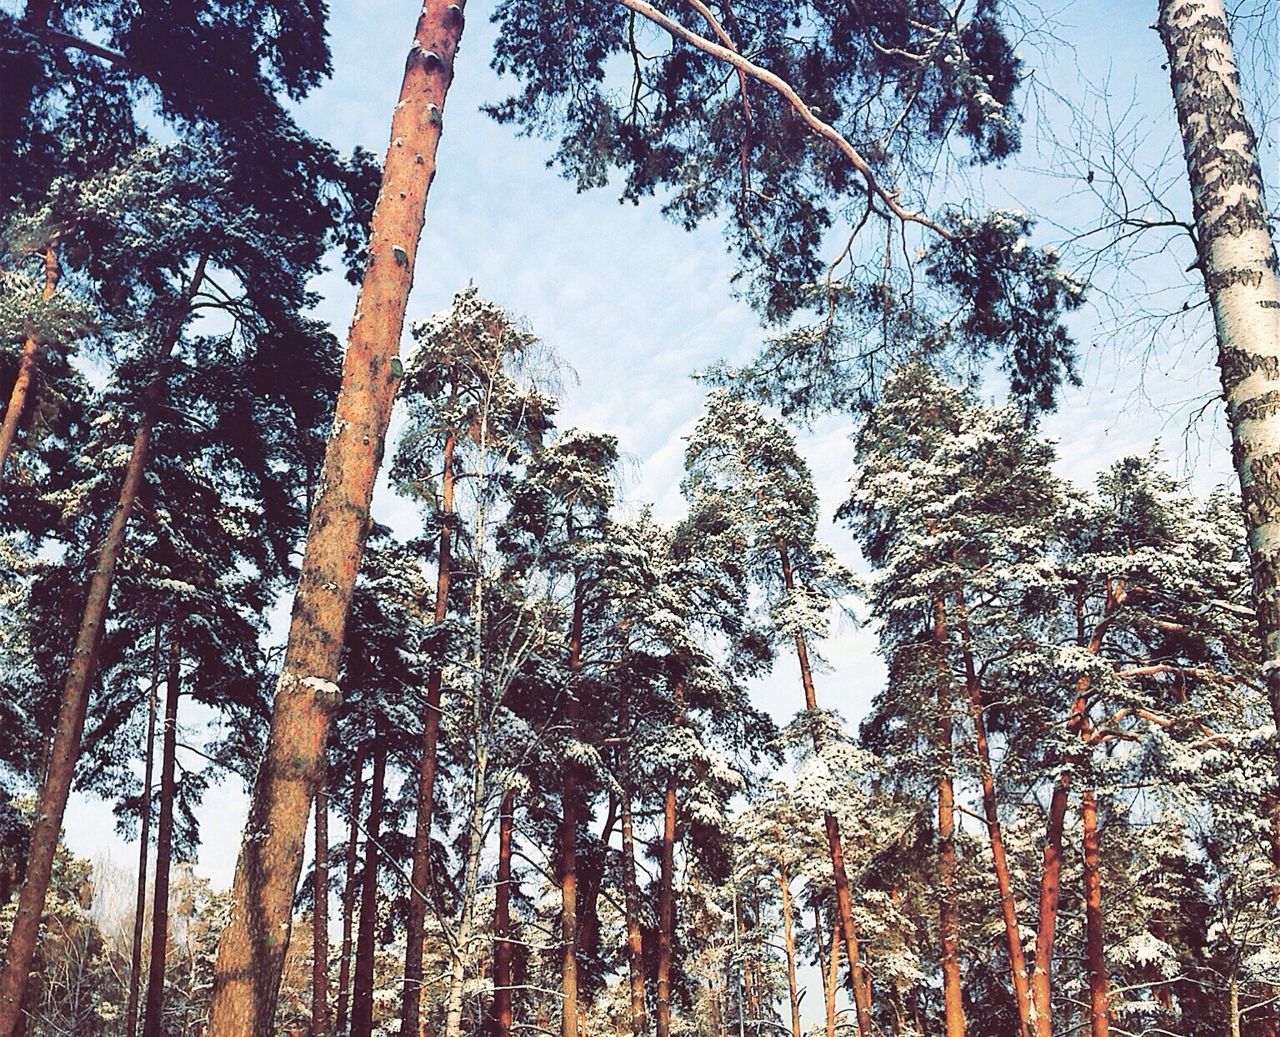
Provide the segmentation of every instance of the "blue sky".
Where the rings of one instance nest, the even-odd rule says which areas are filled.
[[[503,97],[502,86],[487,66],[493,31],[485,6],[473,5],[457,65],[409,313],[410,323],[446,307],[455,292],[473,280],[482,293],[524,317],[579,378],[566,382],[561,423],[612,432],[637,463],[628,495],[635,503],[654,502],[660,519],[677,518],[683,441],[700,411],[703,389],[688,376],[718,358],[739,363],[752,355],[762,338],[756,317],[731,291],[732,264],[715,225],[689,233],[663,220],[656,204],[620,205],[608,190],[579,195],[545,166],[548,144],[518,138],[480,113],[479,104]],[[1070,227],[1088,218],[1091,204],[1082,171],[1047,144],[1048,133],[1070,139],[1072,127],[1052,93],[1086,104],[1092,90],[1105,91],[1118,111],[1134,106],[1127,125],[1146,138],[1139,148],[1144,160],[1181,162],[1160,43],[1151,29],[1154,3],[1121,0],[1066,5],[1054,13],[1060,42],[1046,49],[1033,39],[1022,50],[1041,87],[1046,119],[1028,128],[1027,152],[1007,169],[975,175],[968,187],[992,203],[1047,214],[1051,222]],[[1189,416],[1216,388],[1216,374],[1203,332],[1161,336],[1154,350],[1142,350],[1140,334],[1111,335],[1114,315],[1090,309],[1077,320],[1083,387],[1070,391],[1045,428],[1060,440],[1062,474],[1084,482],[1111,461],[1160,439],[1175,468],[1202,489],[1231,477],[1220,415],[1212,405],[1191,435],[1183,435]],[[331,0],[334,79],[298,107],[302,124],[346,151],[357,142],[381,156],[418,5],[400,0]],[[819,699],[856,721],[880,675],[870,632],[846,625],[824,649],[833,669],[819,677]],[[201,814],[204,841],[198,868],[220,886],[228,885],[244,816],[244,792],[230,779],[212,786]],[[851,470],[848,420],[829,417],[802,437],[828,516],[843,499]],[[137,852],[113,834],[104,804],[75,795],[67,814],[67,837],[75,851],[128,869]],[[792,661],[782,658],[774,678],[759,687],[760,702],[783,719],[801,704]],[[322,314],[342,335],[354,309],[354,292],[336,271],[318,280]],[[1177,285],[1187,258],[1177,253],[1142,260],[1153,287]],[[382,487],[374,507],[379,517],[404,528],[412,515]],[[848,536],[832,524],[829,538],[846,561],[857,562]],[[1171,175],[1171,203],[1185,212],[1185,186]],[[1126,294],[1133,289],[1132,272],[1117,280]]]

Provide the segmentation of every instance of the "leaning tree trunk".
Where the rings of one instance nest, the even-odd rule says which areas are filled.
[[[955,883],[956,868],[954,791],[953,786],[953,729],[949,667],[946,656],[947,633],[945,607],[942,598],[934,601],[934,638],[938,672],[937,695],[937,715],[935,723],[935,751],[937,755],[938,819],[938,874],[941,891],[939,908],[944,1017],[945,1037],[964,1037],[965,1027],[959,960],[959,938]]]
[[[852,911],[852,897],[843,854],[843,846],[837,818],[828,812],[824,818],[835,888],[839,927],[850,969],[850,978],[854,1001],[857,1037],[869,1037],[873,1034],[870,981],[865,973]],[[811,715],[817,708],[816,691],[804,633],[797,631],[794,638],[806,706]],[[789,594],[796,588],[787,546],[780,542],[778,547],[784,586]],[[813,732],[815,752],[822,750],[816,728]]]
[[[278,682],[266,752],[256,779],[232,892],[230,921],[220,940],[209,1013],[209,1032],[220,1037],[270,1037],[301,863],[303,842],[329,725],[340,696],[336,686],[350,601],[369,524],[370,504],[400,371],[398,350],[442,125],[442,113],[462,30],[464,0],[426,0],[421,10],[392,121],[391,138],[370,230],[369,257],[350,332],[335,416],[312,512],[282,672]]]
[[[365,852],[361,894],[360,917],[356,943],[356,958],[353,984],[350,1037],[370,1037],[373,1031],[374,967],[374,948],[378,907],[379,840],[385,790],[386,748],[380,729],[375,736],[374,762],[368,819],[365,834]]]
[[[833,926],[830,940],[825,959],[823,954],[824,944],[820,907],[814,904],[816,962],[822,981],[824,998],[825,1026],[826,1037],[836,1037],[836,1004],[839,970],[839,960],[841,944],[838,926]]]
[[[327,1037],[329,1030],[329,946],[328,924],[329,866],[327,762],[322,756],[320,781],[317,791],[315,806],[313,897],[313,945],[310,1037]]]
[[[151,792],[154,764],[154,743],[157,709],[157,695],[160,677],[161,624],[157,623],[154,634],[151,677],[148,695],[148,714],[142,798],[140,808],[140,838],[139,857],[128,993],[124,1037],[134,1037],[136,1031],[147,886],[146,874],[150,835],[151,807]]]
[[[348,841],[346,851],[342,906],[342,933],[340,947],[339,978],[335,1026],[335,1034],[347,1033],[348,1013],[351,989],[351,959],[356,897],[356,877],[358,858],[358,819],[363,800],[363,777],[364,753],[362,748],[357,754],[354,764],[352,797],[348,814]]]
[[[427,903],[426,892],[429,882],[430,848],[442,689],[441,666],[436,664],[429,673],[418,770],[417,804],[406,932],[406,950],[401,1015],[401,1037],[419,1037],[424,938]],[[455,434],[451,429],[446,436],[443,451],[442,500],[442,521],[439,543],[434,621],[438,628],[446,620],[451,564],[451,524],[453,512]]]
[[[3,484],[4,471],[37,371],[42,343],[33,331],[28,333],[25,339],[17,373],[0,429],[0,484]],[[56,239],[46,246],[44,257],[44,282],[41,299],[47,302],[55,293],[59,276]]]
[[[1184,144],[1199,251],[1198,261],[1215,319],[1219,368],[1248,529],[1256,603],[1266,659],[1264,669],[1274,721],[1280,727],[1280,268],[1269,222],[1255,136],[1241,98],[1239,78],[1223,0],[1158,0],[1157,28],[1166,49],[1173,97]]]
[[[181,621],[175,620],[171,632],[170,655],[166,683],[166,704],[162,737],[160,792],[155,876],[153,885],[152,930],[148,982],[143,1025],[143,1037],[161,1037],[164,1032],[163,1017],[166,957],[167,953],[169,888],[173,846],[174,812],[176,793],[176,731],[180,683],[181,653]]]
[[[491,1014],[491,1028],[493,1037],[510,1037],[512,1028],[513,944],[514,934],[510,915],[511,864],[514,817],[515,788],[507,788],[501,802],[499,817],[499,852],[495,890],[493,972],[493,996]]]
[[[22,1007],[51,875],[54,857],[80,746],[90,690],[93,683],[116,565],[123,548],[127,526],[141,490],[154,424],[166,383],[159,369],[142,395],[139,422],[118,500],[97,557],[60,702],[45,775],[39,794],[29,842],[26,873],[10,935],[4,968],[0,975],[0,1037],[15,1037],[23,1016]],[[205,272],[206,258],[201,255],[154,358],[157,368],[163,365],[176,346]]]

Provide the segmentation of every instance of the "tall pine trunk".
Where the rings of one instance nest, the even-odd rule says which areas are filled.
[[[841,944],[838,926],[833,926],[825,960],[823,952],[824,944],[820,908],[815,904],[814,908],[817,964],[823,983],[826,1037],[835,1037],[836,1029],[836,1003],[838,986],[839,962]]]
[[[363,802],[363,777],[364,753],[362,748],[357,754],[354,764],[352,795],[348,816],[348,841],[346,850],[342,904],[342,933],[340,947],[339,978],[335,1026],[335,1034],[346,1035],[351,989],[351,958],[356,900],[358,851],[358,818]]]
[[[657,1037],[670,1037],[671,970],[675,920],[674,903],[674,852],[677,806],[677,781],[673,775],[667,781],[664,797],[662,839],[661,837],[657,944],[655,1021]]]
[[[302,857],[302,845],[329,725],[339,699],[336,687],[348,612],[369,523],[370,504],[399,375],[397,356],[443,121],[442,112],[462,31],[464,0],[426,0],[420,13],[392,121],[391,138],[370,230],[369,257],[350,332],[335,416],[311,517],[282,672],[278,683],[267,746],[255,783],[232,891],[231,919],[220,940],[209,1013],[209,1032],[220,1037],[270,1037]]]
[[[371,1037],[373,1026],[375,940],[378,909],[378,872],[381,853],[378,845],[385,792],[386,745],[380,728],[375,735],[374,761],[368,818],[365,828],[365,850],[361,891],[360,916],[356,942],[351,1014],[350,1037]]]
[[[1086,959],[1090,992],[1090,1037],[1109,1037],[1108,983],[1105,965],[1100,870],[1100,860],[1096,797],[1092,789],[1086,788],[1082,796],[1083,856],[1083,870],[1085,897]]]
[[[1172,92],[1184,145],[1199,252],[1198,261],[1215,319],[1219,369],[1248,530],[1255,596],[1266,660],[1265,669],[1273,718],[1280,728],[1280,266],[1271,234],[1255,135],[1241,98],[1240,83],[1223,0],[1158,0],[1157,28],[1167,52]]]
[[[870,980],[865,973],[852,911],[852,898],[844,860],[842,841],[837,818],[828,812],[824,818],[835,887],[839,926],[849,964],[858,1037],[870,1037],[873,1033]],[[804,635],[797,630],[794,638],[798,663],[800,669],[806,708],[811,713],[817,709],[816,690]],[[784,586],[788,594],[795,590],[794,576],[786,544],[779,543],[778,547]],[[816,729],[813,734],[815,752],[822,750]]]
[[[512,843],[514,826],[515,789],[507,788],[501,802],[499,817],[499,851],[495,893],[493,974],[492,1031],[493,1037],[510,1037],[513,1019],[512,1007],[513,967],[513,930],[510,911]]]
[[[427,904],[426,891],[429,884],[430,851],[442,687],[441,667],[435,664],[429,674],[418,770],[417,804],[406,934],[406,951],[401,1016],[401,1037],[418,1037],[420,1026],[424,936]],[[446,436],[443,453],[442,496],[442,523],[439,537],[437,579],[434,620],[437,627],[446,620],[451,566],[451,524],[453,515],[455,434],[451,429]]]
[[[152,928],[148,982],[143,1025],[143,1037],[162,1037],[165,1030],[163,1016],[168,927],[168,908],[176,791],[176,732],[180,685],[181,653],[181,620],[176,618],[171,631],[170,655],[166,683],[166,703],[162,739],[160,792],[155,875],[153,887]]]
[[[1011,977],[1019,1019],[1020,1037],[1031,1037],[1032,1019],[1034,1011],[1016,904],[997,806],[996,792],[985,720],[985,706],[975,664],[966,607],[962,596],[957,592],[957,626],[961,636],[967,698],[980,774],[984,815],[987,827],[1009,956]]]
[[[26,871],[10,936],[4,968],[0,975],[0,1037],[15,1037],[19,1024],[62,822],[79,752],[89,695],[94,679],[116,565],[123,549],[127,526],[140,493],[149,456],[153,427],[166,386],[160,368],[174,350],[204,275],[206,259],[201,256],[159,345],[155,360],[157,371],[142,395],[139,422],[118,500],[98,553],[63,690],[30,836]]]
[[[34,332],[29,332],[25,339],[17,373],[0,429],[0,486],[3,482],[4,472],[37,371],[42,343]],[[57,257],[56,238],[47,245],[44,254],[44,281],[41,299],[47,302],[55,293],[60,272]]]
[[[946,652],[948,635],[944,601],[940,598],[934,600],[934,636],[938,673],[935,736],[938,800],[938,876],[941,889],[939,913],[943,986],[944,1030],[946,1037],[964,1037],[965,1027],[959,960],[959,938],[955,883],[956,863],[953,776],[953,722],[951,714],[951,681]]]
[[[628,979],[629,983],[632,1037],[646,1037],[647,1031],[642,930],[640,919],[640,901],[635,861],[632,796],[633,784],[630,749],[631,730],[629,720],[629,698],[624,694],[620,724],[622,734],[619,750],[619,765],[622,787],[621,812],[622,847],[622,877],[627,940]]]
[[[789,1003],[790,1008],[792,1037],[801,1037],[801,1026],[792,907],[790,884],[785,861],[779,858],[779,880],[782,910],[784,949],[787,966]]]
[[[576,853],[577,823],[578,767],[571,757],[565,759],[562,792],[562,818],[560,836],[560,871],[562,906],[562,1037],[578,1037],[578,978],[577,955],[578,929],[577,904],[577,864]],[[577,678],[582,666],[581,660],[584,600],[581,580],[576,578],[570,636],[570,687],[565,709],[565,718],[569,738],[576,738],[579,713],[579,688]]]
[[[329,936],[328,932],[329,868],[327,761],[322,758],[320,783],[316,794],[314,840],[312,980],[310,1037],[329,1037]]]
[[[154,742],[157,713],[157,699],[160,676],[161,624],[157,623],[154,633],[151,676],[148,697],[148,714],[142,797],[140,808],[139,860],[131,950],[131,957],[124,1037],[134,1037],[136,1032],[147,887],[146,875],[150,836],[151,798],[154,764]]]

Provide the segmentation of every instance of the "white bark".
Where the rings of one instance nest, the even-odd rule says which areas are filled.
[[[1199,249],[1199,260],[1215,319],[1221,377],[1235,463],[1243,495],[1257,605],[1266,656],[1265,664],[1273,712],[1280,726],[1280,276],[1277,272],[1277,252],[1269,230],[1255,137],[1241,99],[1240,86],[1223,0],[1159,0],[1158,30],[1166,47],[1174,100],[1184,143]]]

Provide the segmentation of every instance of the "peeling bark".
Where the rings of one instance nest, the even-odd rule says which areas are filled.
[[[1215,320],[1220,374],[1247,526],[1256,605],[1264,647],[1264,665],[1273,717],[1280,728],[1280,265],[1270,229],[1255,135],[1241,98],[1239,78],[1223,0],[1158,0],[1157,28],[1166,50],[1174,103],[1183,140],[1198,241],[1198,260]]]
[[[442,113],[462,30],[464,1],[429,0],[422,6],[392,122],[391,138],[370,230],[369,257],[350,332],[335,416],[310,523],[282,672],[278,684],[266,750],[255,784],[232,892],[231,918],[218,946],[208,1030],[219,1037],[267,1037],[271,1034],[302,856],[306,823],[319,778],[319,764],[338,697],[333,682],[338,677],[348,612],[369,523],[370,504],[398,379],[396,360],[443,120]]]
[[[328,929],[329,869],[327,762],[321,758],[321,775],[315,802],[313,897],[313,945],[310,1036],[315,1037],[327,1037],[329,1030],[329,941]]]

